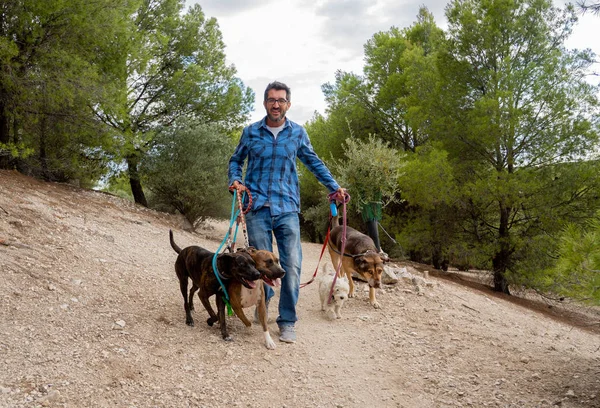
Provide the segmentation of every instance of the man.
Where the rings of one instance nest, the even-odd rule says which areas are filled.
[[[344,194],[343,190],[334,179],[328,169],[314,151],[304,128],[286,118],[286,114],[291,105],[291,92],[288,86],[280,82],[273,82],[268,85],[264,93],[263,105],[266,110],[266,117],[244,129],[239,143],[229,162],[229,184],[242,194],[245,186],[249,189],[253,199],[252,209],[246,216],[249,244],[259,249],[273,250],[272,237],[275,236],[279,253],[280,262],[286,273],[282,281],[277,321],[280,331],[280,341],[291,343],[296,341],[295,324],[298,319],[296,309],[299,293],[302,256],[299,222],[300,200],[299,183],[296,165],[297,157],[329,191]],[[274,293],[271,287],[266,286],[267,306]],[[245,179],[242,185],[242,167],[247,158],[247,166]]]

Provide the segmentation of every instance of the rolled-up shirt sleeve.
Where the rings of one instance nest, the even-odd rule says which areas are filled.
[[[243,173],[243,168],[244,162],[248,155],[247,134],[246,128],[243,132],[239,143],[229,161],[228,169],[228,173],[229,185],[232,185],[235,180],[242,182]]]

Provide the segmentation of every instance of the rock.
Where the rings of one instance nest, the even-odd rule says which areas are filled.
[[[384,266],[384,271],[382,275],[382,283],[385,284],[396,284],[398,283],[398,279],[393,269],[387,266]]]
[[[120,320],[115,321],[115,322],[112,329],[115,330],[121,330],[126,326],[126,322],[125,321],[120,319]]]

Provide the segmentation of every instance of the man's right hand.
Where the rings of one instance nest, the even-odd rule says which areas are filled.
[[[232,187],[234,189],[238,192],[237,193],[241,195],[246,189],[244,185],[239,182],[240,181],[235,180],[232,184],[230,188],[231,191]]]

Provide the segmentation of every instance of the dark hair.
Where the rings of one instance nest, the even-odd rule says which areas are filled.
[[[286,92],[286,98],[289,102],[291,99],[291,91],[289,87],[285,84],[281,82],[275,81],[273,82],[268,84],[267,88],[265,89],[264,96],[264,101],[266,101],[268,97],[268,93],[271,89],[280,90],[285,90]]]

